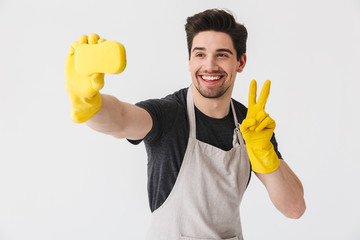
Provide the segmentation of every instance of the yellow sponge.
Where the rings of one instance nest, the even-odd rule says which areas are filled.
[[[75,66],[76,70],[80,75],[85,76],[89,76],[95,73],[103,73],[116,74],[120,73],[125,69],[126,65],[126,56],[125,49],[123,45],[115,41],[107,41],[97,44],[81,44],[76,48],[75,55]]]

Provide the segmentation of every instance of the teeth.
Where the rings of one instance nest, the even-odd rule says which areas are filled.
[[[213,80],[217,80],[221,78],[221,76],[203,76],[201,77],[205,80],[209,80],[212,81]]]

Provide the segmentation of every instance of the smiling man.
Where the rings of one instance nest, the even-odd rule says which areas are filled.
[[[192,41],[189,64],[189,69],[191,73],[193,81],[193,86],[197,89],[193,93],[195,106],[208,116],[216,118],[223,118],[229,113],[230,101],[233,88],[237,72],[242,72],[246,62],[246,54],[244,53],[238,58],[232,39],[227,33],[214,31],[203,31],[196,34]]]
[[[144,141],[148,156],[148,192],[150,208],[153,215],[148,235],[149,240],[238,239],[243,239],[240,220],[239,205],[250,180],[251,170],[263,182],[275,207],[286,216],[292,218],[298,218],[306,211],[302,184],[282,158],[274,135],[275,123],[265,111],[265,106],[270,90],[270,81],[265,83],[257,101],[256,98],[256,81],[250,84],[248,109],[242,104],[231,98],[237,73],[242,73],[246,63],[246,48],[247,32],[244,26],[236,22],[231,13],[223,10],[212,9],[197,14],[187,19],[186,28],[189,57],[189,69],[192,79],[192,85],[160,99],[147,100],[134,105],[122,102],[112,96],[98,93],[103,86],[104,74],[95,74],[89,77],[82,77],[77,74],[73,63],[74,53],[78,45],[102,42],[97,35],[83,36],[72,46],[66,61],[66,88],[69,93],[72,105],[72,119],[76,122],[86,122],[92,129],[120,138],[127,138],[133,145]]]

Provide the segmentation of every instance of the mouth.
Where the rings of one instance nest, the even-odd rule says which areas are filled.
[[[198,75],[199,77],[202,81],[204,83],[207,85],[214,85],[220,82],[224,79],[225,75],[221,75],[207,74],[205,75]]]

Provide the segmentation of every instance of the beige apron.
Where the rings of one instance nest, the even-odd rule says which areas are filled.
[[[188,88],[187,101],[187,108],[190,126],[190,132],[188,144],[181,168],[174,186],[167,199],[158,209],[153,212],[150,228],[147,238],[149,240],[216,240],[224,239],[229,240],[243,240],[242,233],[239,208],[242,197],[248,182],[250,171],[250,164],[245,145],[238,127],[238,123],[233,103],[231,102],[232,109],[236,126],[234,131],[233,148],[228,151],[224,151],[218,148],[200,141],[196,139],[196,131],[195,114],[191,86]]]

